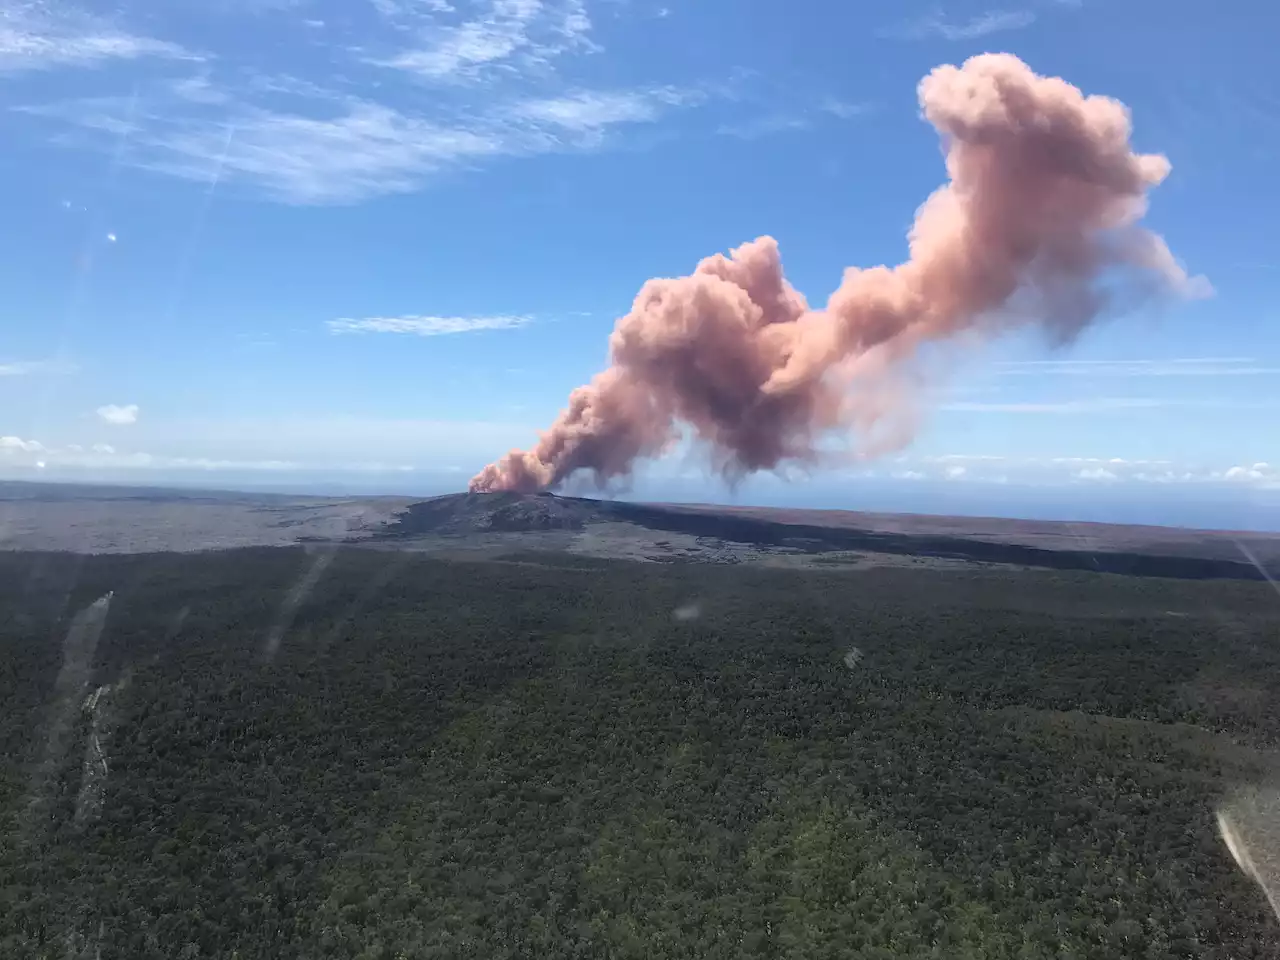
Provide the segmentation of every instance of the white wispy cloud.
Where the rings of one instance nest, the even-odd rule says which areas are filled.
[[[873,105],[866,102],[857,102],[845,101],[832,97],[828,97],[821,102],[819,109],[824,112],[841,119],[852,119],[863,116],[873,110]]]
[[[937,38],[952,41],[977,39],[994,33],[1023,29],[1036,21],[1036,14],[1028,9],[990,10],[964,21],[953,21],[946,18],[940,10],[936,9],[923,16],[896,24],[878,31],[879,35],[898,39],[919,40]]]
[[[14,436],[0,436],[0,453],[8,454],[15,453],[39,453],[44,451],[45,447],[40,442],[33,440],[27,440]]]
[[[865,115],[873,109],[870,104],[849,102],[827,98],[815,107],[804,109],[790,109],[768,113],[738,121],[722,123],[715,130],[716,135],[729,136],[744,140],[755,140],[774,135],[806,131],[816,128],[823,119],[851,120]]]
[[[456,28],[434,45],[423,49],[402,52],[389,59],[376,61],[381,65],[408,71],[422,77],[434,79],[456,79],[477,74],[479,67],[505,58],[520,47],[520,36],[516,29],[499,30],[485,29],[473,23]]]
[[[89,476],[136,470],[157,477],[201,470],[239,472],[274,470],[325,473],[439,473],[447,462],[466,464],[468,474],[486,461],[494,449],[509,449],[537,433],[538,422],[447,419],[377,418],[326,415],[277,418],[266,416],[180,420],[154,417],[118,436],[127,438],[109,444],[92,442],[92,435],[33,438],[0,436],[0,468],[10,476],[66,468]]]
[[[12,361],[0,362],[0,377],[15,377],[42,374],[67,374],[76,372],[77,368],[75,364],[65,360],[36,360],[34,361]]]
[[[139,408],[137,404],[120,405],[108,404],[97,408],[96,412],[98,417],[106,423],[117,426],[133,425],[137,422],[139,414]]]
[[[324,51],[323,73],[269,72],[233,46],[198,55],[171,41],[126,30],[122,19],[104,20],[62,12],[61,0],[0,0],[0,67],[67,65],[146,56],[181,62],[114,86],[104,83],[55,100],[15,105],[14,111],[44,123],[50,141],[61,147],[102,151],[122,165],[291,204],[345,204],[418,190],[444,175],[469,170],[498,159],[609,148],[635,127],[660,123],[679,111],[734,97],[744,78],[717,83],[714,78],[681,87],[655,82],[600,88],[567,81],[563,63],[599,52],[585,0],[370,0],[377,13],[353,36],[303,27],[295,40],[308,50],[296,63],[314,62],[316,48]],[[768,107],[768,118],[723,131],[746,137],[808,125],[820,118],[849,120],[866,111],[866,104],[830,97],[797,109]],[[294,0],[218,0],[230,12],[280,9]],[[424,96],[424,80],[437,86]],[[147,21],[164,25],[163,15]]]
[[[0,469],[13,468],[29,471],[43,471],[64,468],[80,471],[221,472],[343,471],[357,473],[404,473],[416,470],[414,466],[392,461],[316,461],[287,459],[163,454],[140,451],[119,450],[111,445],[98,443],[88,447],[75,443],[57,446],[14,436],[0,436]]]
[[[753,140],[782,133],[801,131],[811,128],[811,119],[801,115],[775,114],[752,119],[737,123],[720,124],[715,131],[718,135],[729,136],[744,140]]]
[[[483,330],[511,329],[525,326],[531,322],[532,317],[516,315],[497,315],[491,316],[457,317],[431,316],[375,317],[359,319],[343,318],[327,321],[326,325],[332,334],[375,333],[407,334],[428,337],[464,333]]]
[[[468,82],[504,74],[508,76],[545,69],[554,59],[570,51],[596,49],[589,36],[592,26],[583,0],[487,0],[473,16],[450,23],[443,15],[457,12],[448,4],[411,5],[406,3],[383,2],[378,5],[385,14],[411,27],[416,43],[389,56],[369,58],[372,63],[406,72],[427,81]]]
[[[1237,482],[1273,482],[1280,481],[1280,473],[1267,462],[1259,462],[1248,466],[1233,466],[1224,472],[1223,477],[1226,481]]]
[[[1265,461],[1251,464],[1233,466],[1226,469],[1171,469],[1156,473],[1138,472],[1130,475],[1127,479],[1152,482],[1207,483],[1222,483],[1259,490],[1280,490],[1280,471]]]
[[[67,5],[29,0],[4,0],[0,5],[0,73],[50,69],[56,67],[88,67],[114,60],[133,60],[148,57],[191,60],[200,58],[176,44],[128,32],[99,17]]]
[[[958,453],[926,456],[901,455],[894,458],[894,465],[885,475],[894,479],[984,483],[1038,485],[1059,485],[1076,483],[1194,485],[1267,491],[1280,490],[1280,471],[1265,461],[1227,466],[1144,457],[1052,456],[1032,456]],[[872,464],[873,476],[877,468]]]
[[[584,0],[482,0],[456,5],[440,0],[372,0],[378,14],[367,36],[333,38],[324,49],[335,68],[317,74],[268,73],[233,48],[197,57],[169,40],[152,39],[84,14],[71,15],[55,0],[0,0],[0,68],[48,67],[145,56],[198,61],[138,82],[84,96],[16,105],[13,110],[55,125],[50,140],[64,147],[96,149],[129,166],[293,204],[343,204],[420,189],[437,176],[498,158],[606,148],[629,126],[656,123],[675,110],[699,105],[713,95],[709,88],[685,90],[659,84],[600,89],[566,83],[552,67],[553,61],[598,50]],[[371,61],[391,70],[378,81],[356,88],[348,75],[368,75]],[[448,86],[424,98],[418,84],[423,80],[448,81]],[[854,106],[831,100],[827,111],[846,116]],[[228,0],[237,9],[258,9],[257,0]],[[322,42],[312,29],[301,42],[313,46]],[[286,0],[263,0],[274,7]]]
[[[229,91],[214,84],[208,73],[189,76],[185,76],[169,81],[169,89],[174,97],[189,103],[210,105],[223,104],[230,100]]]
[[[135,136],[133,142],[153,148],[135,159],[138,166],[188,179],[207,181],[220,169],[224,178],[245,180],[275,198],[294,203],[341,203],[416,189],[430,174],[466,162],[510,151],[501,139],[486,131],[446,126],[406,115],[391,108],[366,101],[353,101],[343,106],[336,115],[316,117],[252,108],[218,124],[157,125]]]
[[[595,132],[616,124],[653,122],[668,107],[689,103],[689,96],[674,88],[660,88],[651,90],[617,91],[574,91],[559,96],[518,101],[505,110],[505,117],[532,124],[535,129],[551,129],[558,128],[577,133]]]
[[[1271,375],[1280,374],[1280,366],[1245,357],[1200,357],[1202,358],[1009,361],[995,364],[995,372],[1002,376],[1037,376],[1142,377],[1189,376],[1216,376],[1221,377]]]
[[[75,470],[146,471],[200,471],[270,472],[305,469],[301,465],[282,460],[233,460],[204,457],[170,457],[141,452],[121,452],[105,445],[97,445],[87,450],[75,444],[53,449],[35,441],[24,441],[29,449],[4,446],[3,441],[18,438],[0,438],[0,468],[19,468],[42,471],[66,468]]]
[[[552,98],[524,98],[489,106],[472,114],[428,119],[374,101],[308,90],[304,84],[293,84],[291,92],[306,99],[307,113],[268,108],[230,95],[220,101],[203,83],[157,92],[155,100],[140,103],[131,97],[95,97],[22,108],[24,112],[68,123],[86,133],[90,145],[112,151],[121,136],[128,136],[129,148],[123,161],[140,168],[198,182],[240,182],[273,199],[292,204],[340,204],[416,190],[435,175],[499,156],[519,156],[604,146],[613,127],[657,121],[667,110],[697,101],[667,88],[638,91],[576,91]],[[194,90],[200,98],[201,114],[175,117],[171,101]]]
[[[1103,482],[1113,482],[1118,480],[1118,475],[1113,471],[1103,467],[1088,467],[1076,471],[1074,475],[1076,479],[1088,481]]]
[[[274,72],[266,72],[252,68],[242,71],[246,81],[246,92],[255,95],[274,95],[313,100],[320,102],[337,100],[338,96],[331,89],[305,78],[286,73]]]

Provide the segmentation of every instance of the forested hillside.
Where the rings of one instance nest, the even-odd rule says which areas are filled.
[[[533,553],[485,563],[443,562],[400,553],[322,548],[104,557],[6,554],[0,566],[0,957],[47,958],[729,958],[1263,958],[1280,951],[1280,925],[1215,833],[1214,810],[1239,787],[1266,781],[1280,730],[1280,602],[1265,583],[1155,581],[1081,573],[891,569],[828,573],[622,563]]]

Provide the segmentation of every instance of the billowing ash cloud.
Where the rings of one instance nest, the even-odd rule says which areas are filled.
[[[866,381],[867,371],[892,372],[927,342],[1022,324],[1039,323],[1058,339],[1068,339],[1107,308],[1124,308],[1152,295],[1195,292],[1205,284],[1188,279],[1160,237],[1136,225],[1146,210],[1146,191],[1163,180],[1171,168],[1165,157],[1132,152],[1128,110],[1114,99],[1085,95],[1062,79],[1041,77],[1012,55],[989,54],[934,69],[918,86],[923,113],[942,136],[949,179],[918,210],[909,238],[910,259],[895,267],[849,268],[825,309],[812,309],[784,278],[776,242],[767,236],[702,261],[690,277],[648,280],[610,338],[611,366],[571,393],[567,407],[531,450],[511,452],[471,480],[472,491],[529,491],[554,487],[579,470],[591,471],[599,484],[628,473],[638,458],[658,456],[676,439],[678,424],[687,424],[712,451],[717,467],[731,479],[787,461],[812,461],[817,440],[828,431],[866,429],[901,402],[900,388],[879,389],[880,375]]]

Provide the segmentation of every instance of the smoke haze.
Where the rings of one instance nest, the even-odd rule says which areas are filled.
[[[768,235],[702,261],[689,277],[649,279],[610,337],[610,366],[571,394],[566,408],[529,451],[512,451],[471,479],[472,491],[531,491],[556,487],[577,471],[590,471],[599,485],[629,473],[638,459],[662,455],[685,425],[710,449],[716,468],[730,480],[787,462],[813,462],[820,437],[836,430],[864,434],[906,402],[903,384],[891,376],[927,342],[1037,323],[1058,340],[1067,340],[1107,309],[1125,308],[1151,296],[1198,293],[1207,285],[1187,277],[1159,236],[1137,225],[1146,210],[1146,191],[1166,178],[1171,166],[1163,156],[1133,153],[1128,110],[1115,99],[1086,95],[1061,79],[1038,76],[1012,54],[988,54],[934,69],[918,86],[921,110],[943,139],[949,180],[918,209],[909,237],[909,260],[895,267],[849,268],[824,309],[814,309],[784,278],[777,243]]]

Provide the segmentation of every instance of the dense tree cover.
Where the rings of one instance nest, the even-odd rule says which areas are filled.
[[[319,548],[137,557],[0,556],[0,956],[47,958],[750,957],[968,958],[1272,957],[1280,946],[1280,926],[1215,834],[1214,808],[1234,787],[1266,776],[1268,752],[1280,736],[1277,601],[1264,584],[1180,582],[1016,570],[824,572],[635,564],[532,555],[487,562],[439,561],[401,553]],[[52,748],[46,731],[58,708],[64,637],[74,613],[115,590],[87,689],[110,684],[96,710],[79,708],[70,734]],[[100,809],[81,813],[87,742],[99,737],[107,764]],[[864,656],[851,670],[843,657],[855,644]]]

